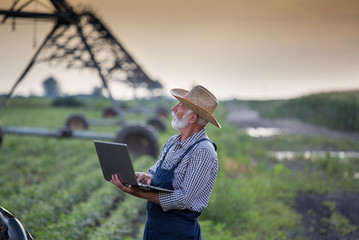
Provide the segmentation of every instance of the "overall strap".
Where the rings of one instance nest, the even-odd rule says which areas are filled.
[[[160,165],[158,166],[162,166],[162,164],[164,160],[165,159],[167,154],[174,144],[174,141],[171,145],[170,143],[170,146],[168,146],[163,155],[160,161]]]
[[[172,168],[173,169],[177,167],[181,161],[189,152],[194,146],[203,141],[208,141],[213,144],[213,145],[215,149],[216,152],[217,150],[217,145],[213,142],[207,138],[203,138],[194,143],[189,147],[186,150],[179,158],[177,162],[177,163],[174,164]]]

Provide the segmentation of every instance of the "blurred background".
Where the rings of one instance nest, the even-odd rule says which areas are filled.
[[[151,78],[158,80],[163,84],[166,93],[173,87],[190,88],[195,84],[204,84],[221,99],[285,99],[325,91],[358,89],[359,85],[357,68],[359,51],[358,12],[359,4],[356,0],[340,1],[311,0],[293,1],[278,0],[268,1],[202,0],[188,1],[137,0],[133,1],[123,0],[115,1],[76,0],[69,2],[76,10],[91,10],[100,18]],[[0,26],[0,66],[1,70],[0,93],[6,93],[10,89],[54,24],[54,21],[17,18],[14,31],[10,19]],[[51,75],[61,83],[62,92],[69,94],[91,92],[94,87],[102,85],[95,71],[69,70],[43,63],[34,66],[15,92],[22,95],[42,94],[41,82]],[[52,8],[49,2],[39,0],[25,7],[27,11],[47,11]],[[131,98],[131,92],[119,87],[113,90],[117,98]],[[8,9],[14,1],[4,0],[0,4],[0,9]]]

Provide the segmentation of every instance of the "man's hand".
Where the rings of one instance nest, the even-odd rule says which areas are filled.
[[[152,180],[150,176],[147,174],[143,172],[136,172],[137,183],[138,182],[140,182],[147,185],[150,185]]]
[[[117,187],[124,192],[140,198],[146,199],[158,204],[160,204],[159,199],[159,195],[157,191],[149,191],[151,192],[141,190],[139,187],[130,185],[128,187],[122,184],[117,174],[113,174],[115,175],[112,175],[112,179],[109,181]],[[145,183],[145,184],[149,183],[148,186],[151,182],[151,178],[146,173],[139,178],[144,179]],[[137,177],[137,172],[136,175]]]
[[[128,185],[130,186],[125,186],[120,180],[118,175],[117,174],[113,174],[115,175],[112,175],[112,179],[109,181],[117,187],[124,192],[128,193],[135,196],[139,196],[139,192],[142,191],[136,186]]]

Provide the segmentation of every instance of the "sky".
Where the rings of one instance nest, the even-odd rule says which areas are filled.
[[[359,1],[353,0],[173,0],[73,0],[70,5],[91,8],[112,32],[150,77],[161,82],[166,93],[172,88],[180,88],[189,89],[198,84],[205,86],[219,99],[229,99],[233,98],[251,100],[286,99],[326,91],[339,91],[359,89]],[[9,91],[29,62],[37,48],[54,25],[49,22],[39,22],[35,25],[32,20],[23,20],[17,19],[16,30],[12,32],[11,21],[7,21],[0,26],[0,93],[5,93]],[[96,72],[87,70],[82,71],[65,69],[43,64],[39,64],[34,66],[16,89],[15,94],[43,94],[42,82],[51,75],[58,80],[62,91],[68,94],[79,93],[89,93],[97,86],[101,86],[101,81]],[[131,92],[123,86],[112,86],[111,90],[116,98],[131,98]],[[0,9],[9,9],[14,0],[1,0]],[[27,10],[41,10],[41,5],[31,6]]]

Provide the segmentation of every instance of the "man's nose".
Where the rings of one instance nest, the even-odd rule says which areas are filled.
[[[172,111],[175,112],[178,107],[179,103],[178,103],[172,107]]]

